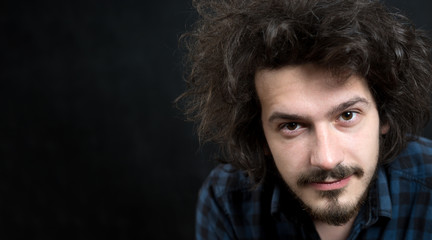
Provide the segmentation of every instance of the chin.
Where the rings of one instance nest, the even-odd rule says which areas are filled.
[[[306,209],[313,220],[324,222],[331,225],[339,226],[344,224],[357,215],[360,209],[363,204],[363,201],[360,201],[356,203],[346,204],[340,204],[336,202],[328,202],[326,207],[317,208],[313,209],[307,206],[306,205]]]
[[[363,205],[367,197],[367,189],[358,197],[354,199],[346,199],[348,194],[344,189],[336,189],[338,190],[326,191],[319,191],[313,195],[319,195],[308,199],[313,199],[314,203],[307,203],[298,198],[305,209],[313,220],[320,221],[332,225],[338,226],[342,225],[346,223],[350,220],[357,215],[360,209]]]

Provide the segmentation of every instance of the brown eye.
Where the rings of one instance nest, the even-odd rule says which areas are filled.
[[[348,121],[353,119],[355,113],[350,111],[346,112],[345,112],[341,114],[341,118],[345,121]]]
[[[299,123],[294,122],[290,122],[286,124],[285,125],[284,127],[289,130],[292,131],[297,129],[299,125],[297,124]]]

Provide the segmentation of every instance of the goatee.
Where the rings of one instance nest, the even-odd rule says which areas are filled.
[[[339,202],[338,197],[344,192],[344,188],[340,189],[325,191],[319,191],[319,197],[327,199],[326,207],[322,209],[313,209],[306,204],[299,198],[297,198],[303,206],[303,209],[307,211],[312,218],[312,219],[324,222],[331,225],[339,226],[345,224],[352,218],[357,215],[361,207],[364,203],[367,197],[369,188],[368,186],[359,200],[350,204],[342,205]],[[317,169],[302,175],[298,178],[297,184],[300,188],[312,183],[323,182],[329,179],[341,180],[353,175],[361,179],[364,175],[364,171],[359,167],[350,167],[339,165],[331,170],[327,170]]]

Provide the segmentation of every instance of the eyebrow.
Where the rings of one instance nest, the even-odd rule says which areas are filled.
[[[338,105],[332,108],[326,115],[328,117],[332,116],[341,112],[359,103],[363,103],[367,106],[370,102],[365,98],[361,97],[355,97]],[[272,122],[278,119],[282,119],[286,120],[295,121],[304,120],[308,118],[297,114],[289,114],[276,111],[272,113],[268,120],[270,122]]]

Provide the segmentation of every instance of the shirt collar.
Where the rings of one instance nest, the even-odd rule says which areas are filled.
[[[376,182],[376,192],[370,194],[376,194],[377,198],[377,216],[381,216],[391,218],[392,212],[392,205],[390,193],[389,188],[388,180],[383,167],[379,167],[378,172],[378,174]]]
[[[280,212],[280,194],[281,190],[279,184],[275,184],[273,190],[271,201],[271,215],[273,216],[277,216]]]

